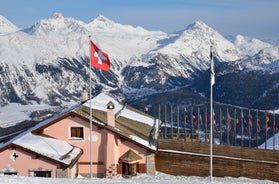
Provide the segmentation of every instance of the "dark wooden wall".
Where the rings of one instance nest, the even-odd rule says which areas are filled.
[[[237,177],[245,177],[259,179],[266,179],[279,182],[279,151],[258,149],[252,148],[232,146],[222,145],[213,145],[213,176],[222,177],[226,176]],[[176,140],[164,139],[160,139],[158,143],[158,152],[156,155],[156,170],[165,173],[175,175],[198,176],[210,176],[210,145],[202,143],[192,143]],[[171,150],[177,150],[175,151],[169,151]]]

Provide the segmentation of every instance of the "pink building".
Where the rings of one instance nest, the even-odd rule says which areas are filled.
[[[155,160],[154,155],[156,151],[156,146],[159,121],[150,116],[123,104],[104,94],[100,94],[91,100],[86,101],[48,119],[25,131],[15,135],[4,137],[0,145],[0,174],[15,174],[23,176],[64,177],[74,178],[78,175],[89,176],[91,172],[94,177],[100,177],[115,178],[121,175],[129,177],[140,173],[155,174]],[[92,123],[90,127],[90,106],[92,109]]]

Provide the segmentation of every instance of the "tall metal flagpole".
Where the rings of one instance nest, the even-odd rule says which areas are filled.
[[[213,86],[215,82],[214,69],[213,59],[212,50],[212,45],[210,48],[211,70],[211,74],[210,89],[210,120],[211,118],[210,125],[210,176],[211,184],[213,181],[213,173],[212,169],[213,161],[213,130],[213,90]]]
[[[89,35],[89,72],[90,80],[89,89],[90,87],[89,91],[90,107],[90,135],[89,133],[90,137],[89,143],[90,145],[90,178],[94,177],[92,175],[92,106],[91,95],[92,91],[91,87],[92,89],[91,80],[91,54],[90,54],[91,52],[90,47],[91,35]]]

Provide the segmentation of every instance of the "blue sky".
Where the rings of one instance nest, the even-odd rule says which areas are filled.
[[[0,0],[0,14],[5,17],[19,27],[26,27],[37,22],[42,19],[47,19],[55,12],[61,13],[66,17],[71,17],[83,21],[87,23],[94,19],[99,13],[114,21],[123,24],[127,24],[135,26],[141,26],[149,30],[160,30],[168,33],[185,29],[190,24],[197,20],[201,20],[224,36],[240,34],[247,36],[265,39],[279,39],[279,0],[143,0],[139,1],[133,0]]]

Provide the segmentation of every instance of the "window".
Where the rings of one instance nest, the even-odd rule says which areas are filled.
[[[34,176],[37,177],[51,177],[51,171],[34,171]]]
[[[52,170],[50,169],[45,169],[39,168],[37,169],[30,169],[29,172],[29,176],[38,177],[51,177]]]
[[[70,127],[70,139],[84,139],[84,127]]]
[[[15,172],[5,172],[2,174],[7,175],[17,175],[19,173]]]

